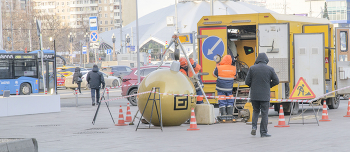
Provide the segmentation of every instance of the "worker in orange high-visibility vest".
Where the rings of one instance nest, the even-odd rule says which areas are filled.
[[[184,74],[189,77],[192,77],[193,75],[192,71],[189,69],[188,68],[188,64],[186,58],[182,57],[181,57],[179,61],[180,61],[180,71]],[[196,74],[201,70],[201,66],[195,62],[194,61],[191,57],[190,60],[190,61],[193,68]],[[203,94],[200,89],[200,87],[203,87],[203,84],[200,78],[200,83],[202,84],[198,85],[196,84],[195,86],[196,90],[196,94],[199,95],[203,95]],[[203,97],[197,97],[197,104],[202,104],[203,102]]]
[[[236,73],[236,67],[232,65],[232,59],[230,55],[225,55],[220,63],[218,64],[213,73],[214,76],[217,77],[216,85],[216,89],[218,93],[219,99],[219,108],[221,116],[226,115],[233,115],[233,109],[234,99],[229,99],[225,97],[233,97],[232,92],[234,80]]]
[[[195,83],[197,84],[195,84],[196,94],[198,95],[203,95],[203,94],[200,88],[201,87],[203,88],[204,86],[200,76],[198,76],[198,77],[200,84]],[[189,59],[193,68],[195,73],[198,74],[201,69],[201,66],[197,63],[191,58]],[[203,102],[203,96],[199,97],[201,96],[198,96],[197,99],[197,104],[202,104]],[[192,74],[192,73],[189,69],[189,73]]]

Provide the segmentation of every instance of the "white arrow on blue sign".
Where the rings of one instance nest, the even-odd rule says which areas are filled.
[[[203,43],[202,48],[204,56],[208,59],[213,61],[214,60],[214,56],[218,54],[218,55],[222,56],[224,52],[225,48],[222,39],[216,36],[211,36],[207,38],[206,38]]]

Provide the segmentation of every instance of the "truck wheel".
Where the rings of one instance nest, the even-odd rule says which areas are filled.
[[[340,98],[338,94],[336,97],[332,97],[327,99],[326,103],[327,103],[329,108],[332,109],[337,109],[338,108],[340,103]]]
[[[27,83],[22,83],[20,86],[20,93],[19,91],[20,95],[30,95],[31,91],[31,86]]]
[[[128,100],[129,101],[131,105],[136,106],[137,106],[137,96],[131,96],[133,97],[129,97]],[[129,95],[137,94],[138,89],[136,88],[132,89],[128,94]]]

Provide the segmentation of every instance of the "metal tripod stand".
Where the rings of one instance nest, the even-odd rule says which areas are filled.
[[[158,66],[158,70],[162,65],[166,55],[168,52],[170,47],[174,44],[175,44],[175,47],[180,46],[180,48],[186,59],[188,64],[188,68],[192,70],[191,71],[193,74],[193,76],[195,80],[198,85],[199,86],[201,86],[199,81],[198,74],[195,74],[195,72],[191,64],[190,63],[189,58],[188,58],[184,48],[179,39],[177,35],[173,35],[168,47],[165,52],[162,58],[160,65]],[[199,87],[200,88],[203,95],[208,105],[209,104],[210,104],[204,91],[202,87]],[[193,53],[195,53],[195,50],[193,50]]]
[[[93,119],[92,124],[94,125],[96,120],[99,109],[101,104],[102,99],[102,97],[104,101],[105,99],[105,97],[104,96],[106,88],[103,90],[103,92],[98,103],[98,106]],[[109,108],[109,106],[107,102],[105,102],[105,103],[110,114],[111,118],[113,122],[114,125],[115,123],[113,117]]]

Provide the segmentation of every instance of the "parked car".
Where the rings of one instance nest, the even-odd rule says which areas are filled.
[[[70,76],[74,74],[75,70],[76,67],[71,66],[69,67],[60,67],[56,68],[58,73],[60,73],[65,76],[65,77]],[[80,67],[80,71],[83,72],[88,72],[88,70],[84,68]]]
[[[136,84],[137,82],[137,68],[133,68],[129,75],[124,76],[122,80],[122,91],[121,95],[124,96],[132,95],[133,94],[137,94],[138,89],[138,85],[131,85],[132,84]],[[154,71],[159,67],[157,66],[143,66],[145,67],[140,67],[140,75],[141,81],[150,73]],[[129,97],[128,100],[129,101],[131,105],[136,106],[137,104],[137,97],[135,96],[131,97]],[[170,66],[161,66],[161,69],[168,68],[170,68]],[[126,85],[130,85],[132,86],[124,86]]]
[[[57,88],[65,88],[65,76],[59,73],[58,72],[56,78],[57,76]]]
[[[106,86],[107,87],[111,87],[120,86],[121,84],[121,79],[117,77],[113,76],[109,76],[103,73],[101,74],[103,74]],[[72,84],[73,79],[73,75],[71,76],[66,77],[65,85],[67,88],[74,89],[78,87],[76,83]],[[81,88],[85,89],[86,90],[90,88],[89,85],[86,80],[87,74],[89,72],[82,72],[82,79]]]
[[[131,68],[127,66],[122,66],[122,65],[120,66],[113,66],[103,67],[101,68],[101,72],[105,73],[105,74],[118,77],[122,79],[123,76],[127,75],[131,72]]]

